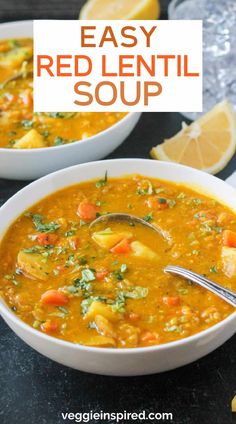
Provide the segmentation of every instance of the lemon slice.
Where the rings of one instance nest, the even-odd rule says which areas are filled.
[[[236,148],[236,119],[232,107],[227,101],[223,101],[215,106],[213,109],[188,126],[184,123],[181,131],[171,138],[166,140],[161,144],[153,147],[150,153],[152,158],[167,161],[175,162],[196,168],[212,174],[215,174],[224,168],[230,160],[235,152]]]
[[[88,0],[81,10],[79,18],[82,19],[91,19],[89,20],[105,19],[118,20],[116,19],[141,20],[148,20],[157,19],[160,15],[160,7],[159,0],[93,0]]]

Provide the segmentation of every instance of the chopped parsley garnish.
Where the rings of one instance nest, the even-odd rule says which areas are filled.
[[[68,258],[65,263],[65,267],[74,266],[75,264],[75,256],[76,255],[72,254],[68,256]]]
[[[29,120],[22,120],[21,123],[22,127],[26,128],[28,129],[33,127],[33,121]]]
[[[217,273],[218,271],[216,266],[212,266],[211,268],[210,266],[210,272],[213,273]]]
[[[120,268],[120,271],[123,273],[127,271],[127,265],[126,264],[122,264]]]
[[[143,220],[147,222],[151,222],[153,219],[153,213],[152,212],[148,214],[143,217]]]
[[[163,192],[166,190],[163,188],[155,188],[155,193],[158,194]]]
[[[87,268],[85,269],[83,269],[81,273],[81,278],[78,278],[74,280],[74,283],[75,287],[79,288],[83,291],[86,296],[90,295],[92,291],[92,286],[91,281],[93,281],[96,279],[95,275],[94,270]]]
[[[66,231],[64,234],[65,237],[70,237],[74,235],[75,235],[76,231],[74,230],[68,230],[70,231]]]
[[[125,313],[126,299],[130,298],[131,299],[141,299],[146,297],[148,293],[148,288],[137,286],[128,291],[120,291],[115,301],[112,305],[112,309],[114,312]]]
[[[161,204],[166,204],[167,203],[167,199],[165,198],[159,197],[158,199],[158,203]]]
[[[34,224],[38,232],[43,232],[47,233],[54,232],[58,229],[60,228],[60,225],[58,223],[52,222],[47,223],[43,223],[43,219],[42,215],[38,214],[35,214],[27,213],[26,216],[31,217]]]
[[[86,282],[92,281],[96,279],[95,275],[94,270],[87,268],[83,270],[82,271],[82,279],[85,283]]]
[[[11,281],[12,284],[16,286],[19,286],[20,284],[15,278],[15,274],[10,275],[6,274],[8,275],[4,275],[4,279],[9,280],[7,281]]]
[[[78,260],[80,265],[84,265],[87,264],[87,259],[84,257],[78,257]]]
[[[135,286],[129,291],[123,291],[122,293],[125,298],[137,299],[141,299],[147,297],[148,293],[148,288],[140,286]]]
[[[168,199],[167,201],[169,208],[172,208],[176,206],[176,201],[173,199]]]
[[[136,191],[136,194],[141,195],[151,195],[153,193],[153,189],[152,185],[150,181],[146,182],[148,183],[147,188],[138,187]]]
[[[54,143],[55,146],[62,145],[66,142],[65,141],[62,137],[57,136],[56,138],[55,136]]]
[[[46,130],[41,133],[41,134],[45,139],[48,138],[49,134],[50,135],[49,131]]]
[[[107,172],[106,170],[104,178],[96,182],[95,186],[98,188],[104,187],[107,182]]]
[[[32,246],[33,247],[23,249],[23,252],[28,253],[37,253],[42,251],[43,250],[44,250],[42,246],[36,245]]]
[[[177,197],[179,199],[185,199],[186,198],[186,194],[182,192],[180,192]]]
[[[121,272],[119,271],[114,271],[114,275],[115,277],[118,281],[122,281],[124,278]]]
[[[57,309],[63,313],[64,315],[68,315],[69,314],[68,309],[63,306],[57,306]]]
[[[196,205],[198,205],[202,204],[202,200],[198,198],[194,198],[193,200],[192,198],[192,203]]]
[[[218,233],[222,233],[222,229],[223,231],[222,227],[218,226],[214,226],[213,229]]]

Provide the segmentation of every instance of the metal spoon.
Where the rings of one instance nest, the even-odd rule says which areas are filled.
[[[164,235],[161,230],[157,227],[141,218],[135,216],[130,214],[120,213],[108,213],[110,214],[102,215],[93,221],[91,223],[89,227],[90,228],[91,228],[99,223],[109,221],[123,221],[128,222],[129,225],[141,224],[156,232],[163,237],[164,237]]]
[[[169,273],[180,276],[195,283],[200,285],[205,288],[209,290],[220,297],[233,306],[236,307],[236,293],[233,292],[216,283],[211,281],[204,277],[191,271],[181,267],[169,265],[163,269],[165,273]],[[130,214],[120,213],[111,213],[109,214],[103,215],[92,221],[89,227],[90,229],[99,223],[109,221],[120,221],[127,222],[131,225],[140,224],[156,232],[160,235],[166,240],[166,234],[159,228],[143,219]]]
[[[164,273],[169,273],[180,276],[197,284],[207,289],[223,299],[230,304],[235,307],[236,307],[236,293],[210,280],[202,276],[184,268],[177,266],[176,266],[169,265],[164,268]]]

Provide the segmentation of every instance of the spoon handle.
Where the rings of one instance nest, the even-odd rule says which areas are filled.
[[[197,284],[207,289],[220,297],[233,306],[236,307],[236,293],[210,280],[202,276],[184,268],[170,265],[164,268],[164,272],[169,273],[180,276]]]

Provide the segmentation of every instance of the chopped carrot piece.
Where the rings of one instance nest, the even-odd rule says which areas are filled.
[[[125,254],[130,252],[131,248],[130,244],[130,240],[124,238],[117,244],[112,248],[109,250],[113,253],[120,254]]]
[[[53,234],[39,233],[37,236],[37,240],[38,244],[42,246],[51,245],[55,245],[58,239],[57,235]]]
[[[224,231],[223,232],[223,245],[229,247],[236,247],[236,232],[230,230],[226,230]]]
[[[100,281],[101,280],[102,280],[107,276],[109,272],[106,270],[100,270],[102,271],[97,271],[95,274],[96,279]]]
[[[85,200],[81,202],[80,203],[78,207],[77,213],[81,219],[82,219],[86,221],[94,220],[96,217],[97,212],[97,208],[96,205]]]
[[[68,302],[68,297],[59,291],[57,290],[51,289],[53,290],[49,290],[42,294],[41,298],[40,300],[42,304],[47,305],[62,306],[67,304]]]
[[[146,333],[145,331],[141,337],[141,340],[144,342],[149,342],[154,341],[158,339],[158,335],[154,332],[146,331]]]
[[[55,322],[49,321],[47,321],[41,325],[42,332],[43,331],[47,333],[53,332],[57,330],[58,328],[58,324]]]
[[[160,210],[168,208],[168,202],[163,198],[161,198],[157,196],[152,196],[154,197],[150,197],[147,201],[147,204],[150,209],[160,209]]]
[[[163,297],[163,303],[169,306],[179,306],[180,304],[180,298],[177,296],[170,296],[166,297]]]

